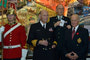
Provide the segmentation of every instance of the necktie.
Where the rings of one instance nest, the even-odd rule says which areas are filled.
[[[73,39],[75,32],[75,27],[72,32],[72,39]]]
[[[59,18],[60,22],[62,18],[60,16]]]
[[[45,29],[45,24],[43,24],[43,28]]]

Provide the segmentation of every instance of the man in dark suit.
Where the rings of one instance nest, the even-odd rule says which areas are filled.
[[[64,6],[60,4],[56,6],[56,10],[57,16],[53,17],[50,18],[50,23],[54,25],[54,27],[60,26],[60,22],[61,23],[63,22],[60,20],[64,20],[65,21],[64,26],[65,28],[65,26],[69,28],[70,23],[71,23],[69,18],[64,16],[63,13],[64,15]],[[62,25],[62,27],[63,27],[63,26]]]
[[[70,19],[68,17],[66,17],[63,14],[64,13],[64,8],[63,5],[60,4],[60,5],[58,5],[56,6],[56,13],[57,13],[57,16],[53,17],[50,18],[50,22],[49,23],[52,24],[54,27],[53,29],[54,29],[54,39],[57,40],[57,42],[59,45],[57,45],[57,50],[59,50],[60,52],[57,52],[57,54],[59,53],[59,55],[56,55],[58,59],[57,60],[59,60],[59,57],[60,55],[62,56],[62,51],[60,51],[60,50],[62,50],[61,48],[62,48],[62,41],[64,37],[64,31],[65,31],[65,29],[70,28],[71,27],[70,24],[71,24]],[[64,23],[62,24],[62,23]],[[64,22],[63,22],[64,21]],[[61,24],[61,25],[60,25]]]
[[[28,44],[34,46],[33,60],[54,60],[55,57],[53,56],[55,55],[54,52],[54,48],[56,47],[57,43],[57,42],[53,40],[53,32],[52,25],[48,23],[46,23],[48,19],[48,12],[44,10],[43,9],[40,13],[40,17],[39,15],[40,21],[38,23],[31,25],[31,26],[28,38]]]
[[[88,45],[89,35],[88,30],[79,26],[79,23],[80,19],[78,15],[77,14],[73,14],[71,17],[71,22],[72,28],[71,29],[67,29],[65,32],[65,36],[64,39],[65,37],[64,43],[64,47],[63,52],[65,57],[64,60],[86,60],[86,54],[88,49]]]

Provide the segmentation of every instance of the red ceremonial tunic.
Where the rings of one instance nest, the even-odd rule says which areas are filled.
[[[20,45],[22,46],[20,47],[7,49],[5,48],[3,48],[3,57],[4,59],[8,59],[21,58],[22,52],[22,50],[20,49],[25,48],[26,40],[26,34],[24,26],[21,26],[21,25],[15,29],[6,36],[3,40],[3,45],[6,46]],[[17,24],[18,23],[15,24],[11,26],[8,24],[7,24],[3,27],[5,27],[4,33],[3,31],[3,35],[11,28]]]

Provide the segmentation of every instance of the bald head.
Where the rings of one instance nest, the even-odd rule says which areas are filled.
[[[41,15],[45,13],[49,13],[45,10],[41,10],[40,13]]]
[[[71,20],[74,19],[78,21],[80,20],[79,15],[78,14],[74,14],[71,16]]]
[[[46,23],[48,19],[48,12],[46,10],[42,10],[41,12],[40,10],[40,20],[44,23]]]
[[[78,14],[73,14],[71,17],[71,24],[74,28],[75,27],[78,25],[79,25],[80,18],[79,18]]]
[[[64,6],[61,4],[60,4],[56,6],[56,9],[57,15],[62,16],[64,12]]]

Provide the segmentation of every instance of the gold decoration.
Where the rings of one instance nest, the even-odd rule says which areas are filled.
[[[37,40],[33,40],[31,41],[34,47],[36,47]]]
[[[28,48],[26,43],[25,46],[23,46],[26,50]]]
[[[6,14],[15,14],[16,16],[15,11],[13,8],[10,8],[8,9]]]
[[[79,44],[82,42],[81,38],[78,38],[77,41]]]
[[[56,41],[52,42],[57,45],[57,42]]]

